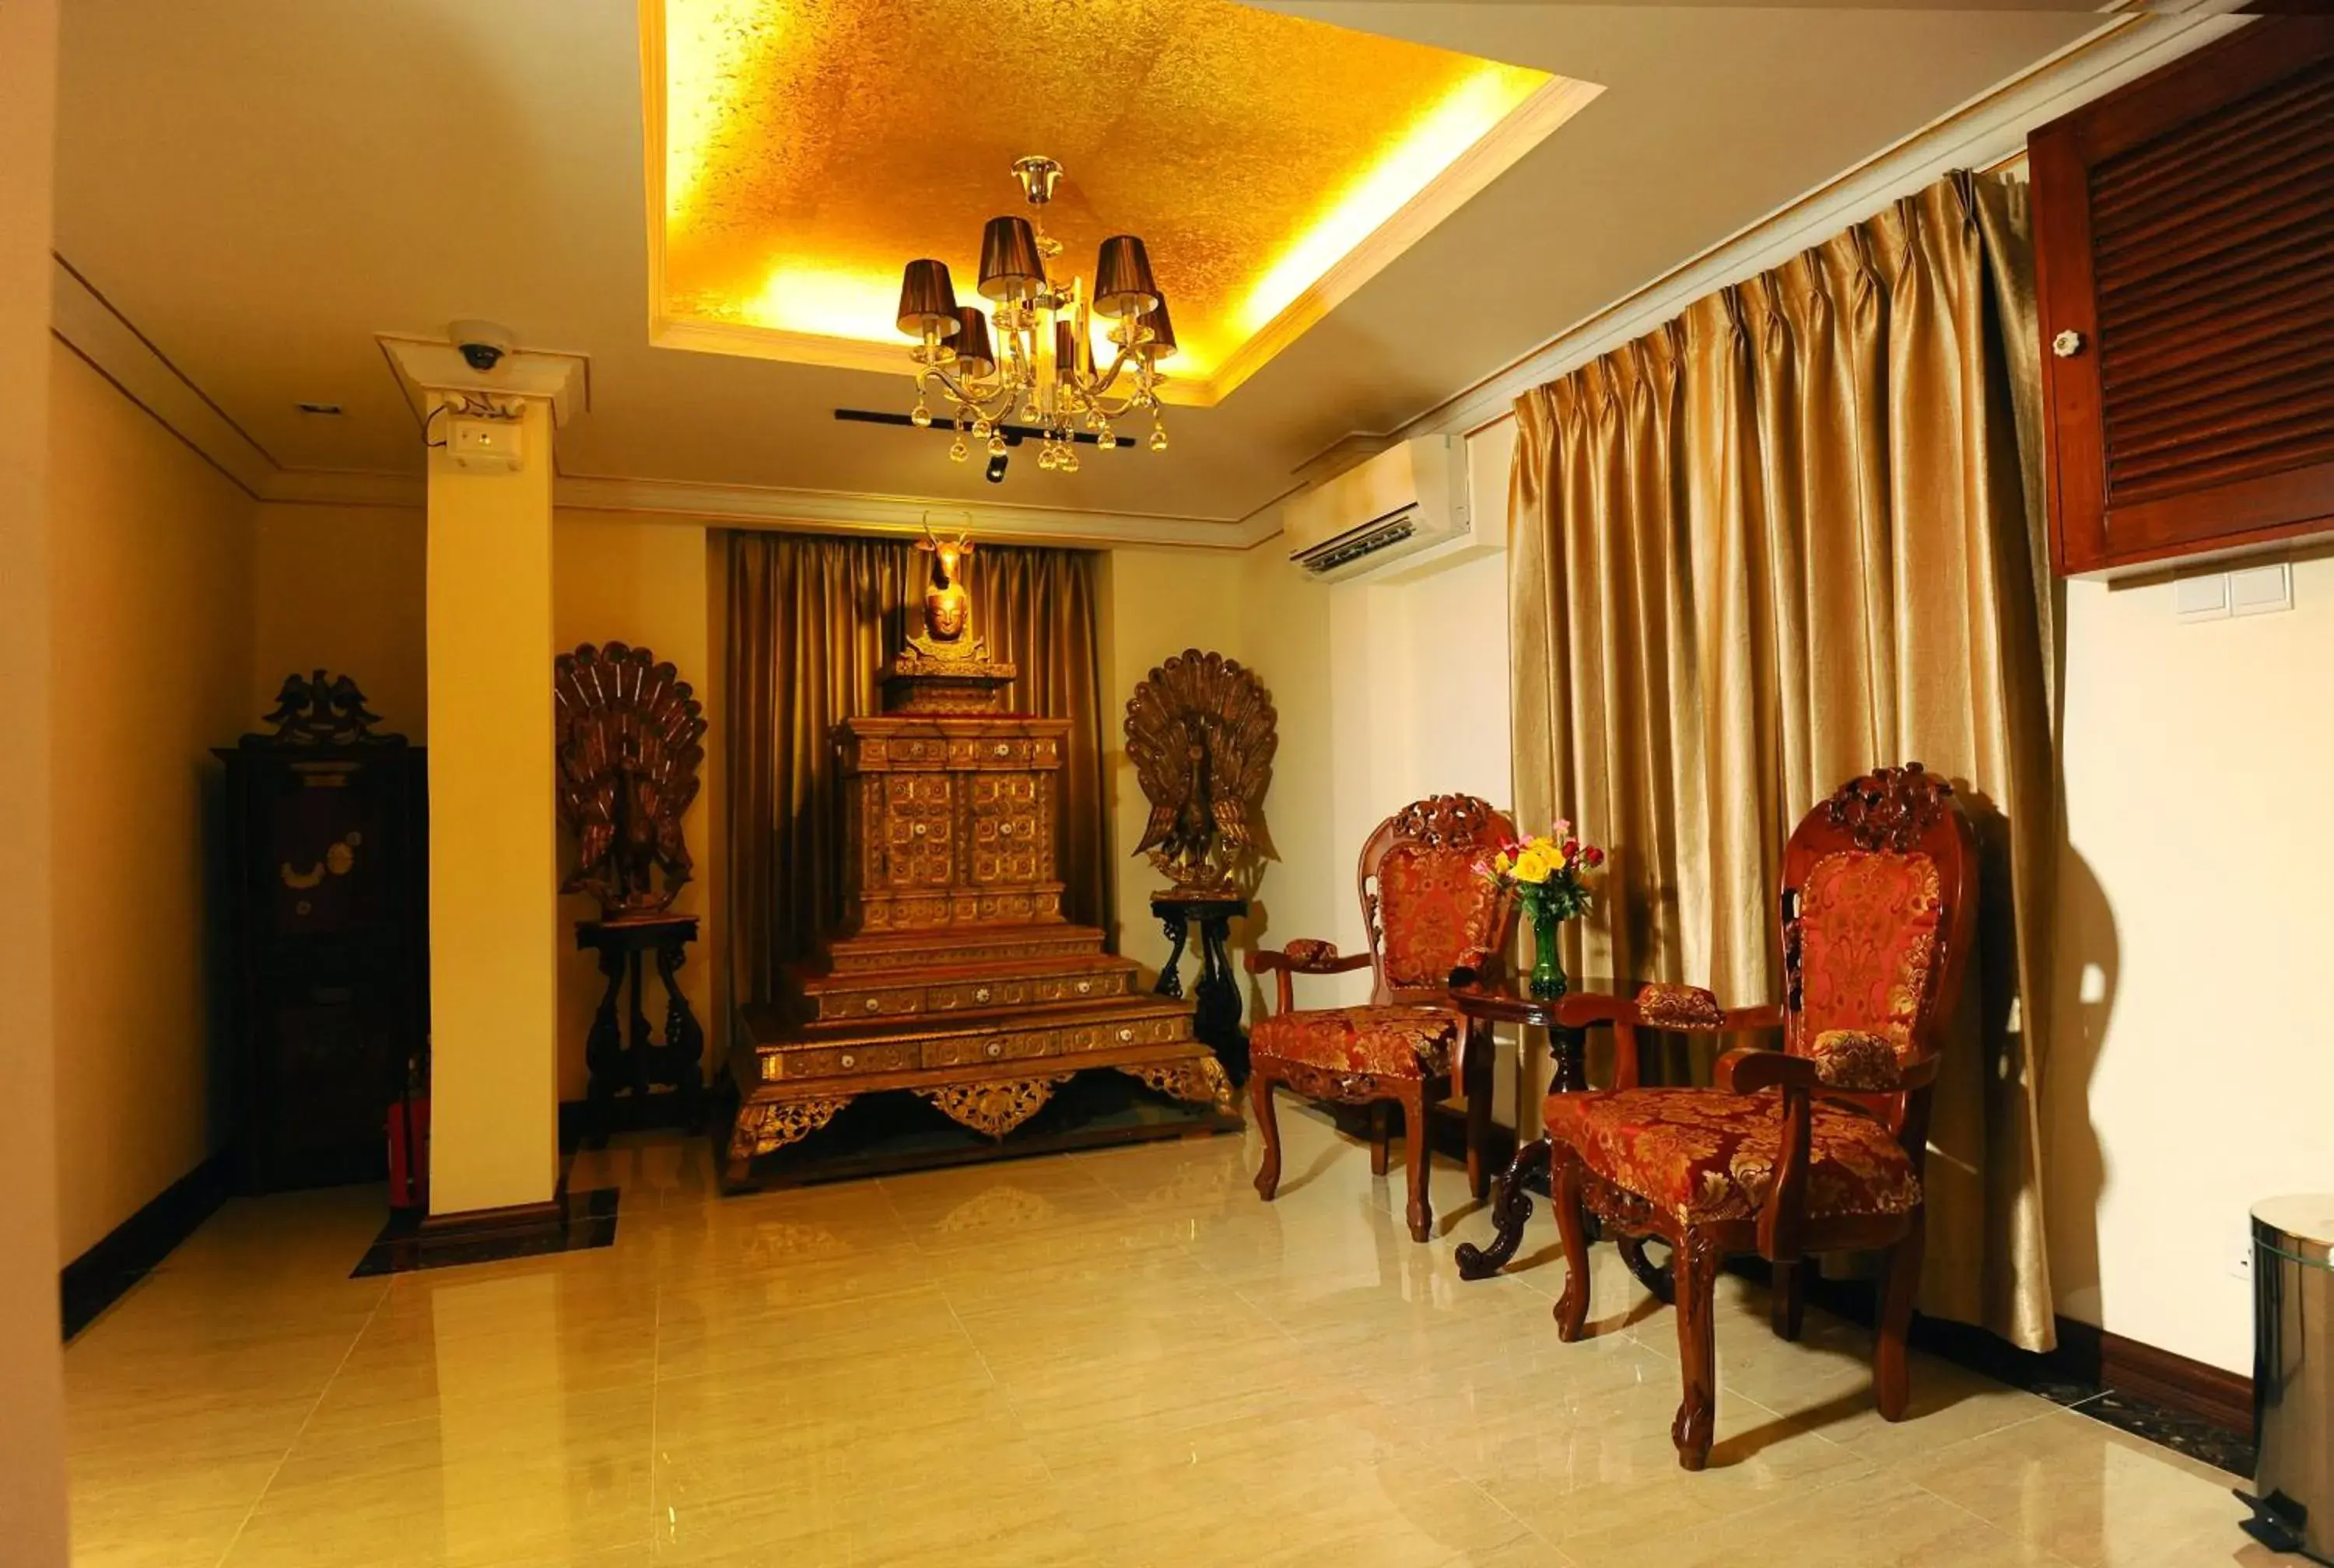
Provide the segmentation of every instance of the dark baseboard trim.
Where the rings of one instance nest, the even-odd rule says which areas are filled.
[[[566,1188],[564,1178],[555,1198],[544,1202],[427,1217],[413,1210],[393,1211],[379,1236],[351,1273],[353,1278],[527,1257],[611,1246],[615,1236],[621,1193],[612,1188],[577,1192]]]
[[[219,1208],[229,1194],[230,1153],[224,1150],[215,1152],[61,1270],[60,1286],[63,1336],[68,1342],[161,1262]]]
[[[444,1214],[428,1214],[419,1221],[418,1233],[429,1238],[447,1238],[501,1235],[513,1232],[523,1232],[563,1223],[568,1214],[563,1199],[556,1198],[533,1203]]]
[[[2252,1378],[2203,1362],[2061,1315],[2057,1321],[2059,1345],[2058,1356],[2065,1371],[2111,1390],[2138,1397],[2250,1441],[2253,1440],[2254,1409]]]

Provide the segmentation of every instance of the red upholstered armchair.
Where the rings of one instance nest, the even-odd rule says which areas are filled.
[[[1487,1038],[1470,1050],[1468,1023],[1447,1003],[1451,971],[1496,962],[1511,932],[1510,899],[1475,871],[1478,864],[1515,836],[1509,819],[1471,795],[1443,795],[1413,803],[1378,825],[1363,850],[1357,879],[1369,952],[1344,957],[1326,941],[1299,941],[1248,956],[1249,972],[1277,974],[1278,1010],[1252,1027],[1250,1095],[1265,1148],[1255,1186],[1268,1202],[1277,1195],[1281,1151],[1271,1095],[1278,1082],[1310,1098],[1374,1105],[1373,1172],[1386,1173],[1390,1138],[1382,1114],[1384,1101],[1403,1106],[1409,1181],[1408,1226],[1414,1241],[1428,1240],[1432,1217],[1427,1190],[1426,1108],[1451,1094],[1455,1076],[1467,1091],[1467,1169],[1475,1197],[1484,1196],[1490,1180],[1483,1152],[1491,1110],[1491,1054]],[[1371,967],[1375,983],[1368,1006],[1295,1012],[1292,976],[1349,972]]]
[[[1924,1229],[1923,1156],[1940,1052],[1971,945],[1978,880],[1972,833],[1946,783],[1913,764],[1856,779],[1804,818],[1785,848],[1780,907],[1785,996],[1782,1005],[1723,1012],[1707,991],[1662,986],[1600,1009],[1615,1032],[1616,1089],[1549,1095],[1545,1102],[1557,1213],[1570,1275],[1555,1314],[1564,1341],[1579,1338],[1588,1313],[1589,1275],[1584,1206],[1622,1237],[1660,1236],[1671,1245],[1683,1393],[1672,1432],[1683,1467],[1702,1469],[1712,1444],[1715,1395],[1712,1299],[1716,1269],[1725,1255],[1755,1252],[1774,1264],[1773,1324],[1788,1339],[1799,1332],[1799,1262],[1809,1253],[1888,1248],[1876,1363],[1878,1409],[1886,1420],[1902,1419],[1908,1397],[1905,1342],[1921,1267]],[[1638,1027],[1783,1030],[1783,1050],[1739,1049],[1720,1059],[1713,1089],[1638,1088],[1634,1032]]]

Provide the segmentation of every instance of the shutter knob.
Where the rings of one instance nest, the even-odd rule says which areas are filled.
[[[2053,355],[2060,359],[2070,359],[2078,355],[2086,345],[2083,333],[2069,328],[2057,333],[2050,343]]]

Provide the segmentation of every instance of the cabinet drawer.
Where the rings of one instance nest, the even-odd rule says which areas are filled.
[[[925,1006],[925,992],[912,988],[827,993],[818,997],[818,1018],[823,1022],[836,1022],[852,1019],[877,1019],[918,1015]]]
[[[1056,976],[1032,982],[1031,999],[1040,1002],[1094,1000],[1121,996],[1126,993],[1127,975],[1123,972],[1074,976]]]
[[[928,1042],[923,1048],[922,1064],[927,1067],[956,1067],[991,1062],[1031,1059],[1057,1053],[1058,1043],[1052,1033],[1030,1033]]]
[[[911,1045],[864,1045],[846,1047],[784,1051],[762,1057],[762,1075],[769,1081],[820,1077],[854,1076],[911,1069],[918,1065],[916,1051]]]
[[[965,982],[933,987],[923,994],[925,1009],[931,1013],[972,1011],[1024,1005],[1033,998],[1032,983],[1023,980]]]

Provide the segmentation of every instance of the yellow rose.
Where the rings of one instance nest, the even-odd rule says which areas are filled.
[[[1513,874],[1519,881],[1536,884],[1545,881],[1552,872],[1553,867],[1548,856],[1538,842],[1529,846],[1518,860]]]

